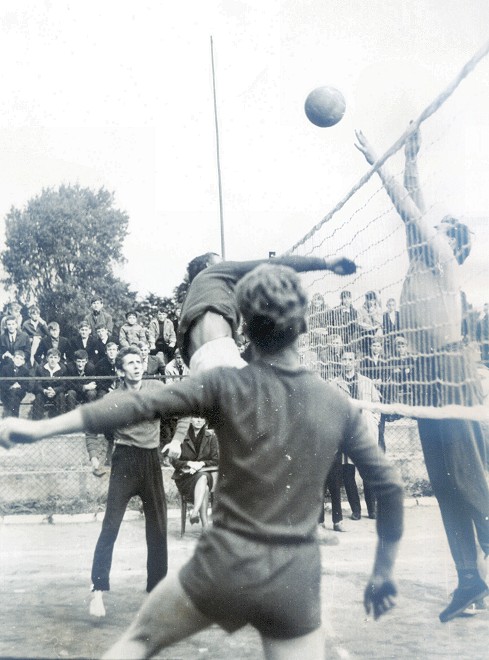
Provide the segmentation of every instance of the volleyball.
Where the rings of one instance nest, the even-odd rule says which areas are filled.
[[[305,113],[308,119],[315,125],[319,127],[330,127],[338,123],[342,118],[346,109],[346,103],[343,95],[338,89],[328,86],[321,86],[310,92],[305,101]]]

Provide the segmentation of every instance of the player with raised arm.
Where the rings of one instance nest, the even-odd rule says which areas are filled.
[[[378,496],[377,547],[373,570],[365,591],[364,606],[376,619],[393,607],[396,593],[392,572],[403,524],[403,488],[396,470],[379,453],[360,412],[354,409],[346,396],[300,365],[296,341],[304,329],[308,303],[299,278],[289,267],[262,265],[245,276],[236,287],[237,299],[254,349],[252,362],[243,368],[219,367],[172,385],[160,385],[159,390],[119,393],[56,418],[36,423],[13,418],[0,423],[0,442],[7,447],[11,442],[34,441],[55,434],[87,430],[98,432],[161,415],[195,415],[207,418],[217,433],[221,450],[213,526],[204,532],[191,559],[179,572],[160,583],[151,593],[126,633],[108,652],[104,658],[148,658],[169,645],[217,622],[229,632],[250,623],[260,631],[266,658],[323,658],[326,650],[321,627],[320,581],[321,577],[320,552],[316,534],[318,512],[323,499],[323,485],[337,450],[348,453]]]
[[[419,131],[414,131],[408,136],[405,148],[406,164],[403,188],[382,166],[377,171],[387,192],[405,225],[409,266],[403,285],[400,301],[401,329],[420,365],[419,374],[418,401],[421,405],[440,407],[452,404],[470,406],[482,404],[482,390],[475,365],[461,337],[462,307],[458,269],[470,253],[471,241],[468,227],[454,218],[445,217],[436,228],[430,226],[425,216],[417,172],[417,155],[420,145]],[[472,604],[489,595],[489,590],[479,571],[476,539],[485,558],[489,553],[489,489],[485,472],[484,433],[480,422],[449,419],[418,419],[418,427],[427,470],[438,503],[451,552],[458,573],[458,585],[449,604],[439,615],[442,622],[451,620]],[[371,166],[376,162],[376,155],[362,132],[357,131],[357,146]]]
[[[241,369],[246,363],[240,353],[235,341],[240,320],[240,316],[235,297],[235,288],[240,279],[257,266],[263,263],[288,266],[299,272],[327,270],[339,275],[353,274],[357,268],[353,262],[345,258],[328,259],[313,257],[285,256],[272,259],[239,262],[233,261],[222,261],[221,257],[215,253],[209,252],[194,258],[188,265],[187,270],[188,289],[183,305],[177,333],[177,343],[180,348],[184,360],[194,375],[217,366],[234,366]],[[180,446],[187,432],[190,420],[179,420],[172,442],[164,448],[170,458],[178,458],[180,454]]]

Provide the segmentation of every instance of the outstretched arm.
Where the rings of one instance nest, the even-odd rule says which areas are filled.
[[[417,155],[419,152],[421,141],[420,132],[418,128],[417,130],[409,134],[406,140],[405,147],[405,158],[404,185],[409,194],[421,213],[425,213],[426,210],[422,193],[420,186],[417,162]]]
[[[60,434],[66,434],[79,432],[84,429],[84,424],[80,407],[68,413],[55,417],[37,421],[33,421],[21,418],[6,418],[0,422],[0,446],[8,449],[14,446],[15,443],[31,443],[49,437]]]
[[[448,260],[453,256],[452,252],[447,241],[441,239],[434,228],[430,226],[420,209],[415,203],[404,186],[400,185],[384,166],[380,166],[377,170],[385,189],[398,213],[406,226],[406,230],[409,249],[425,245],[429,250],[433,261]],[[372,165],[376,162],[377,157],[371,145],[361,131],[356,131],[357,143],[355,147],[363,153],[368,163]]]

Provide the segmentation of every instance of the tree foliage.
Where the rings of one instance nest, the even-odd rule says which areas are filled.
[[[93,293],[104,297],[106,308],[119,316],[127,309],[134,306],[136,294],[129,289],[129,285],[115,276],[113,269],[124,262],[122,250],[128,227],[128,215],[114,207],[114,195],[104,188],[95,191],[75,185],[63,185],[56,189],[44,189],[41,194],[31,199],[23,210],[12,207],[6,218],[6,247],[0,257],[7,275],[3,282],[22,304],[38,303],[46,320],[58,320],[70,329],[87,313]]]

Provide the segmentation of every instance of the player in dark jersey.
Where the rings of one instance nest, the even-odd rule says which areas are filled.
[[[220,367],[171,385],[161,385],[158,391],[119,393],[56,418],[35,423],[29,420],[3,420],[0,425],[0,443],[7,447],[13,441],[34,441],[54,434],[74,432],[83,429],[98,432],[163,415],[197,415],[207,418],[220,439],[220,464],[212,526],[202,534],[193,557],[178,573],[164,580],[151,593],[128,630],[104,657],[109,658],[148,658],[169,645],[217,622],[229,632],[251,623],[260,632],[266,657],[323,658],[325,646],[321,628],[320,582],[321,578],[320,553],[316,533],[318,512],[323,500],[323,485],[338,449],[350,455],[378,498],[377,530],[379,538],[373,570],[364,595],[365,609],[377,618],[393,607],[396,589],[391,576],[403,523],[403,489],[398,474],[377,449],[360,412],[354,409],[346,396],[300,365],[296,341],[304,329],[308,302],[297,275],[287,267],[262,265],[244,277],[237,287],[237,298],[254,350],[252,362],[244,368]]]

